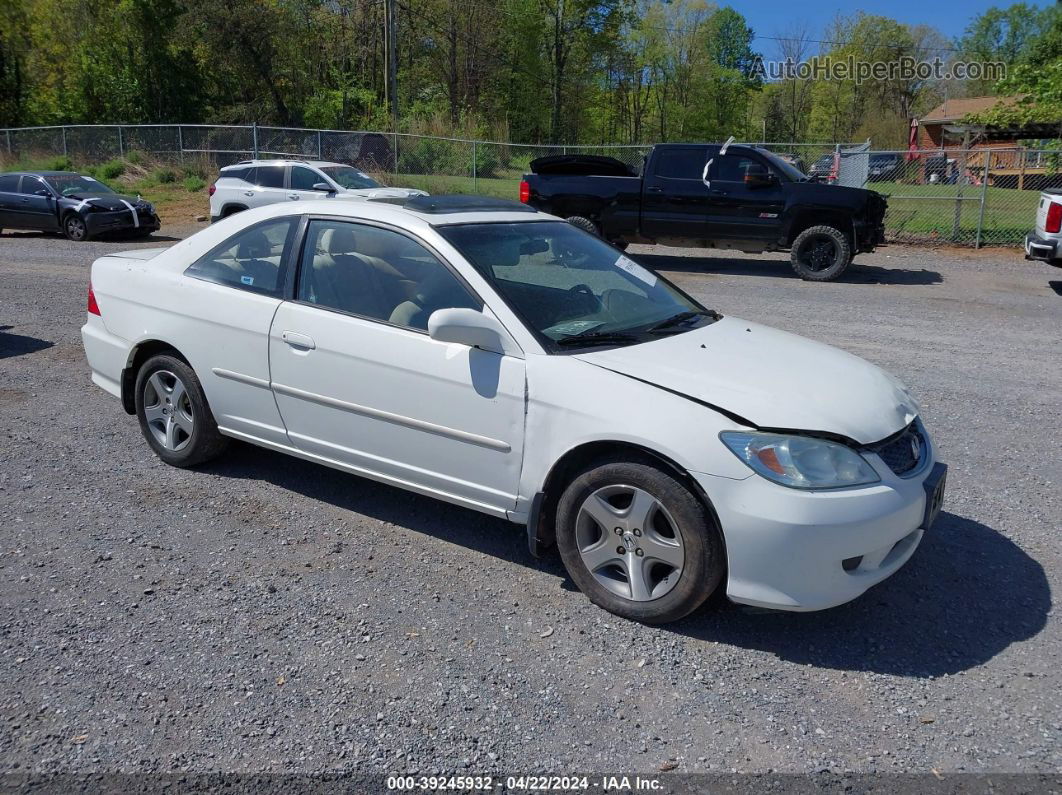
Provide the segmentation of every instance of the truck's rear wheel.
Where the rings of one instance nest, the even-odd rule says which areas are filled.
[[[600,230],[595,222],[585,217],[579,216],[571,216],[566,219],[568,223],[593,235],[600,237]]]
[[[791,260],[792,268],[802,279],[816,281],[830,281],[839,277],[847,268],[853,257],[850,244],[844,233],[832,226],[822,225],[807,228],[798,235],[791,245]]]

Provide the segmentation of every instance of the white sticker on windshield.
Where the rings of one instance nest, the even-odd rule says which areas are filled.
[[[640,265],[622,254],[616,262],[616,266],[626,271],[636,278],[650,286],[655,286],[657,281],[657,277]]]
[[[84,176],[83,178],[91,182],[96,182],[98,181],[94,178],[90,176]]]

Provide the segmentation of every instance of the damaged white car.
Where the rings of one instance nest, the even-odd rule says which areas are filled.
[[[911,395],[895,378],[851,354],[758,324],[717,314],[598,238],[524,205],[475,197],[420,197],[403,204],[321,201],[263,207],[202,231],[166,250],[141,250],[99,258],[92,267],[84,342],[93,380],[136,414],[148,444],[167,464],[190,467],[221,454],[229,436],[524,524],[534,554],[555,543],[573,581],[597,604],[624,617],[657,624],[686,616],[720,588],[735,602],[788,610],[816,610],[849,601],[898,570],[912,555],[942,505],[945,474]]]

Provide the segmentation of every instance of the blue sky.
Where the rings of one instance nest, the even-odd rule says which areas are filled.
[[[972,18],[993,6],[1004,7],[1010,6],[1013,0],[1000,0],[996,2],[980,0],[866,0],[860,3],[849,4],[816,0],[751,0],[746,2],[718,0],[719,5],[730,5],[743,14],[757,35],[785,37],[801,24],[806,24],[810,38],[824,38],[822,34],[838,12],[848,15],[863,11],[867,13],[888,16],[909,24],[928,24],[938,29],[950,39],[959,36]],[[768,59],[779,58],[778,42],[767,39],[756,39],[754,47]],[[1025,0],[1031,4],[1043,7],[1050,5],[1053,0]]]

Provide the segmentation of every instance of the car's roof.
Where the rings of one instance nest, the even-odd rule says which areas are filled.
[[[270,159],[253,159],[239,162],[222,167],[221,171],[232,168],[241,167],[265,165],[281,165],[298,164],[321,168],[324,167],[339,167],[348,166],[348,164],[319,160],[314,160],[295,158],[274,158]]]
[[[549,220],[557,220],[552,216],[517,202],[489,197],[452,195],[418,197],[400,202],[371,200],[354,202],[325,199],[298,202],[296,206],[289,202],[276,203],[235,215],[249,219],[251,215],[261,219],[286,215],[318,215],[389,222],[399,226],[416,226],[422,224],[433,227],[472,223],[504,223]]]
[[[46,170],[40,171],[17,171],[3,172],[3,175],[14,175],[19,176],[23,175],[44,177],[67,176],[81,176],[78,172],[68,171]]]

